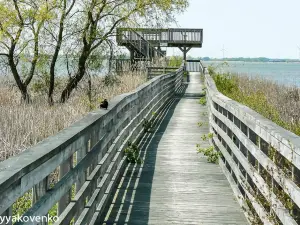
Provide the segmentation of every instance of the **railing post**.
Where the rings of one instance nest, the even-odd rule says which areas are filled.
[[[58,204],[58,215],[60,215],[65,209],[68,205],[70,203],[71,199],[72,188],[71,188],[68,193],[65,194],[60,200]],[[60,166],[59,173],[59,178],[60,180],[70,171],[73,166],[73,156],[72,156],[67,160]]]
[[[147,67],[147,78],[150,79],[151,67]]]
[[[45,178],[39,183],[33,187],[32,192],[32,205],[33,205],[44,195],[45,195],[48,188],[48,177]],[[39,225],[46,225],[49,223],[45,221],[42,222],[40,222]]]
[[[88,151],[89,141],[89,136],[86,136],[84,139],[82,148],[76,152],[76,158],[77,164],[85,157]],[[87,177],[88,171],[88,170],[78,176],[78,179],[76,183],[76,194],[77,194],[85,182]],[[85,198],[83,202],[78,202],[77,212],[76,213],[74,217],[75,223],[82,212],[84,208],[85,204]]]
[[[1,215],[0,214],[1,219],[0,221],[0,225],[5,225],[3,224],[8,225],[12,225],[12,219],[11,221],[12,215],[12,206],[10,207]],[[7,223],[6,221],[10,218],[9,222]]]

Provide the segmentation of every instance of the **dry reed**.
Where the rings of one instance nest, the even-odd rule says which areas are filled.
[[[66,104],[61,104],[57,103],[53,107],[49,107],[44,93],[34,93],[31,89],[32,103],[28,105],[20,103],[21,98],[18,89],[11,80],[1,78],[0,83],[0,162],[14,155],[18,154],[27,148],[39,142],[47,137],[55,134],[81,118],[91,110],[91,105],[87,96],[87,84],[86,80],[81,82],[80,86],[75,90],[70,99]],[[132,73],[106,79],[97,77],[92,77],[92,108],[98,107],[100,100],[105,98],[109,100],[120,94],[132,91],[137,87],[146,81],[146,75],[143,73]],[[59,94],[61,90],[55,90]],[[59,95],[55,97],[58,99]]]
[[[274,81],[252,76],[232,74],[216,74],[213,76],[219,90],[219,91],[231,98],[248,106],[269,119],[288,130],[300,136],[300,88],[295,86],[290,86],[279,84]]]

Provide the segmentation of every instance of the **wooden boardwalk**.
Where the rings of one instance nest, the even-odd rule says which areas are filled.
[[[209,132],[207,123],[201,127],[196,126],[199,121],[208,122],[206,106],[198,105],[199,94],[203,88],[198,74],[192,74],[184,96],[180,98],[174,98],[164,116],[150,140],[143,140],[141,151],[145,163],[141,165],[128,165],[113,200],[113,204],[108,208],[104,224],[117,224],[140,225],[146,224],[161,225],[168,224],[227,225],[241,225],[248,224],[243,212],[236,200],[232,190],[225,176],[218,165],[208,163],[205,157],[196,153],[196,143],[209,144],[201,141],[201,136]]]

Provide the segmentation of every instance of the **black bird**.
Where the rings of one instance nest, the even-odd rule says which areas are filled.
[[[107,109],[108,108],[108,104],[107,99],[103,99],[105,100],[101,102],[100,107],[100,108],[104,108]]]

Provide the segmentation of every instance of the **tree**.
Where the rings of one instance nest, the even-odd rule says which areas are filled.
[[[104,52],[112,48],[115,32],[116,26],[137,26],[141,24],[153,27],[161,27],[164,22],[169,21],[174,13],[185,9],[188,4],[188,0],[70,0],[0,0],[0,55],[5,57],[24,101],[29,102],[30,99],[28,91],[28,87],[34,76],[38,71],[39,65],[44,66],[43,71],[48,71],[46,75],[49,84],[48,91],[48,101],[51,106],[54,103],[53,96],[55,89],[56,65],[60,56],[66,56],[69,79],[66,85],[61,92],[60,101],[63,103],[67,101],[70,95],[87,72],[89,60],[93,57],[104,54],[100,47],[106,45]],[[69,58],[76,60],[76,64],[69,65]]]
[[[57,29],[56,30],[54,25],[53,27],[53,21],[49,21],[48,25],[48,29],[45,25],[45,28],[52,38],[56,43],[55,47],[54,48],[54,52],[52,56],[50,67],[49,89],[48,96],[48,101],[50,105],[53,105],[54,101],[53,102],[53,97],[55,81],[55,68],[56,64],[62,44],[64,38],[63,34],[65,27],[66,26],[65,21],[72,10],[76,2],[76,0],[72,0],[69,6],[68,5],[69,1],[65,0],[62,0],[58,2],[61,7],[57,7],[58,14],[60,14],[59,21],[58,20],[59,25]],[[54,28],[55,32],[51,29],[49,29],[50,27]],[[49,24],[52,23],[51,25]]]
[[[16,0],[0,1],[0,41],[1,51],[0,55],[7,57],[8,64],[18,87],[22,95],[22,99],[26,102],[31,101],[27,89],[34,75],[38,61],[39,55],[39,38],[42,27],[46,20],[51,17],[49,6],[47,0],[37,0],[39,1],[28,0],[20,1]],[[19,62],[28,65],[26,69],[18,67]]]
[[[92,52],[105,42],[110,37],[114,35],[115,28],[122,23],[129,21],[131,17],[136,16],[142,17],[155,8],[159,11],[163,12],[167,15],[176,10],[184,8],[187,6],[187,0],[116,0],[112,1],[106,0],[90,0],[85,2],[84,7],[84,14],[78,17],[83,22],[81,42],[81,47],[79,55],[77,72],[72,77],[62,92],[60,101],[63,103],[68,99],[71,93],[83,77],[86,71],[86,63]]]

